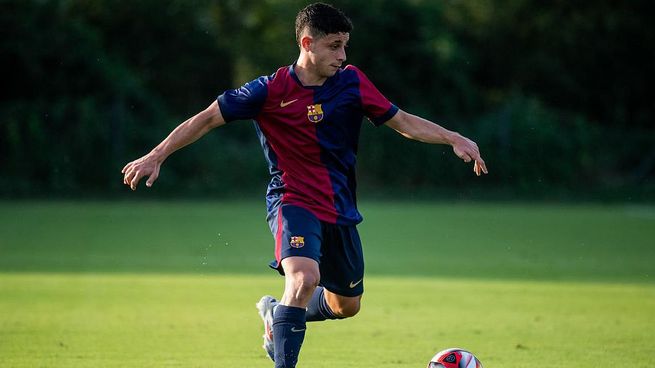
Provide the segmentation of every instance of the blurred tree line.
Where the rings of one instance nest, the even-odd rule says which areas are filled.
[[[360,193],[365,196],[395,194],[509,198],[609,198],[629,200],[655,199],[655,98],[650,85],[655,79],[655,36],[651,7],[647,1],[609,1],[584,2],[521,0],[438,1],[434,0],[332,1],[354,21],[347,61],[362,68],[388,98],[404,110],[429,118],[476,140],[492,173],[486,177],[474,180],[470,165],[463,165],[445,146],[430,146],[403,139],[391,130],[364,124],[359,157]],[[293,62],[299,53],[294,38],[294,18],[307,1],[257,0],[169,0],[0,0],[1,57],[3,80],[0,101],[0,196],[7,198],[113,196],[126,192],[120,171],[124,164],[146,153],[182,121],[209,105],[219,93]],[[263,192],[268,179],[263,157],[251,123],[241,121],[216,130],[197,143],[173,155],[164,165],[160,179],[146,196],[200,196]]]

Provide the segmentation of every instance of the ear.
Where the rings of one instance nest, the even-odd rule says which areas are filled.
[[[307,35],[306,35],[301,38],[300,43],[301,48],[306,52],[309,52],[312,44],[313,43],[313,39],[311,36]]]

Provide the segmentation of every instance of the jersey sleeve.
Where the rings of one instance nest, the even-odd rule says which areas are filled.
[[[376,126],[378,126],[386,122],[394,116],[399,111],[398,107],[392,104],[375,86],[362,71],[357,68],[353,67],[357,73],[360,83],[359,88],[361,101],[365,116]]]
[[[271,76],[262,76],[241,86],[240,88],[228,90],[216,98],[223,117],[226,122],[230,122],[236,120],[241,120],[254,119],[260,112],[268,94],[268,86]]]

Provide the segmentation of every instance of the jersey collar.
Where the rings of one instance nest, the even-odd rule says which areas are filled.
[[[327,79],[322,85],[318,86],[305,86],[300,80],[295,72],[296,62],[289,66],[289,73],[299,86],[303,88],[308,89],[315,90],[323,88],[329,85],[334,83],[335,80],[337,80],[343,68],[339,69],[335,75]]]

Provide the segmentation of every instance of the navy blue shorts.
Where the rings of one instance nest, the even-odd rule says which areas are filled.
[[[321,221],[309,211],[300,207],[291,205],[281,205],[277,212],[269,215],[268,222],[275,240],[275,260],[269,265],[284,275],[281,262],[285,258],[293,256],[299,256],[313,259],[319,263],[320,277],[320,285],[331,292],[344,296],[357,296],[363,294],[364,261],[361,243],[356,227],[332,224]]]

